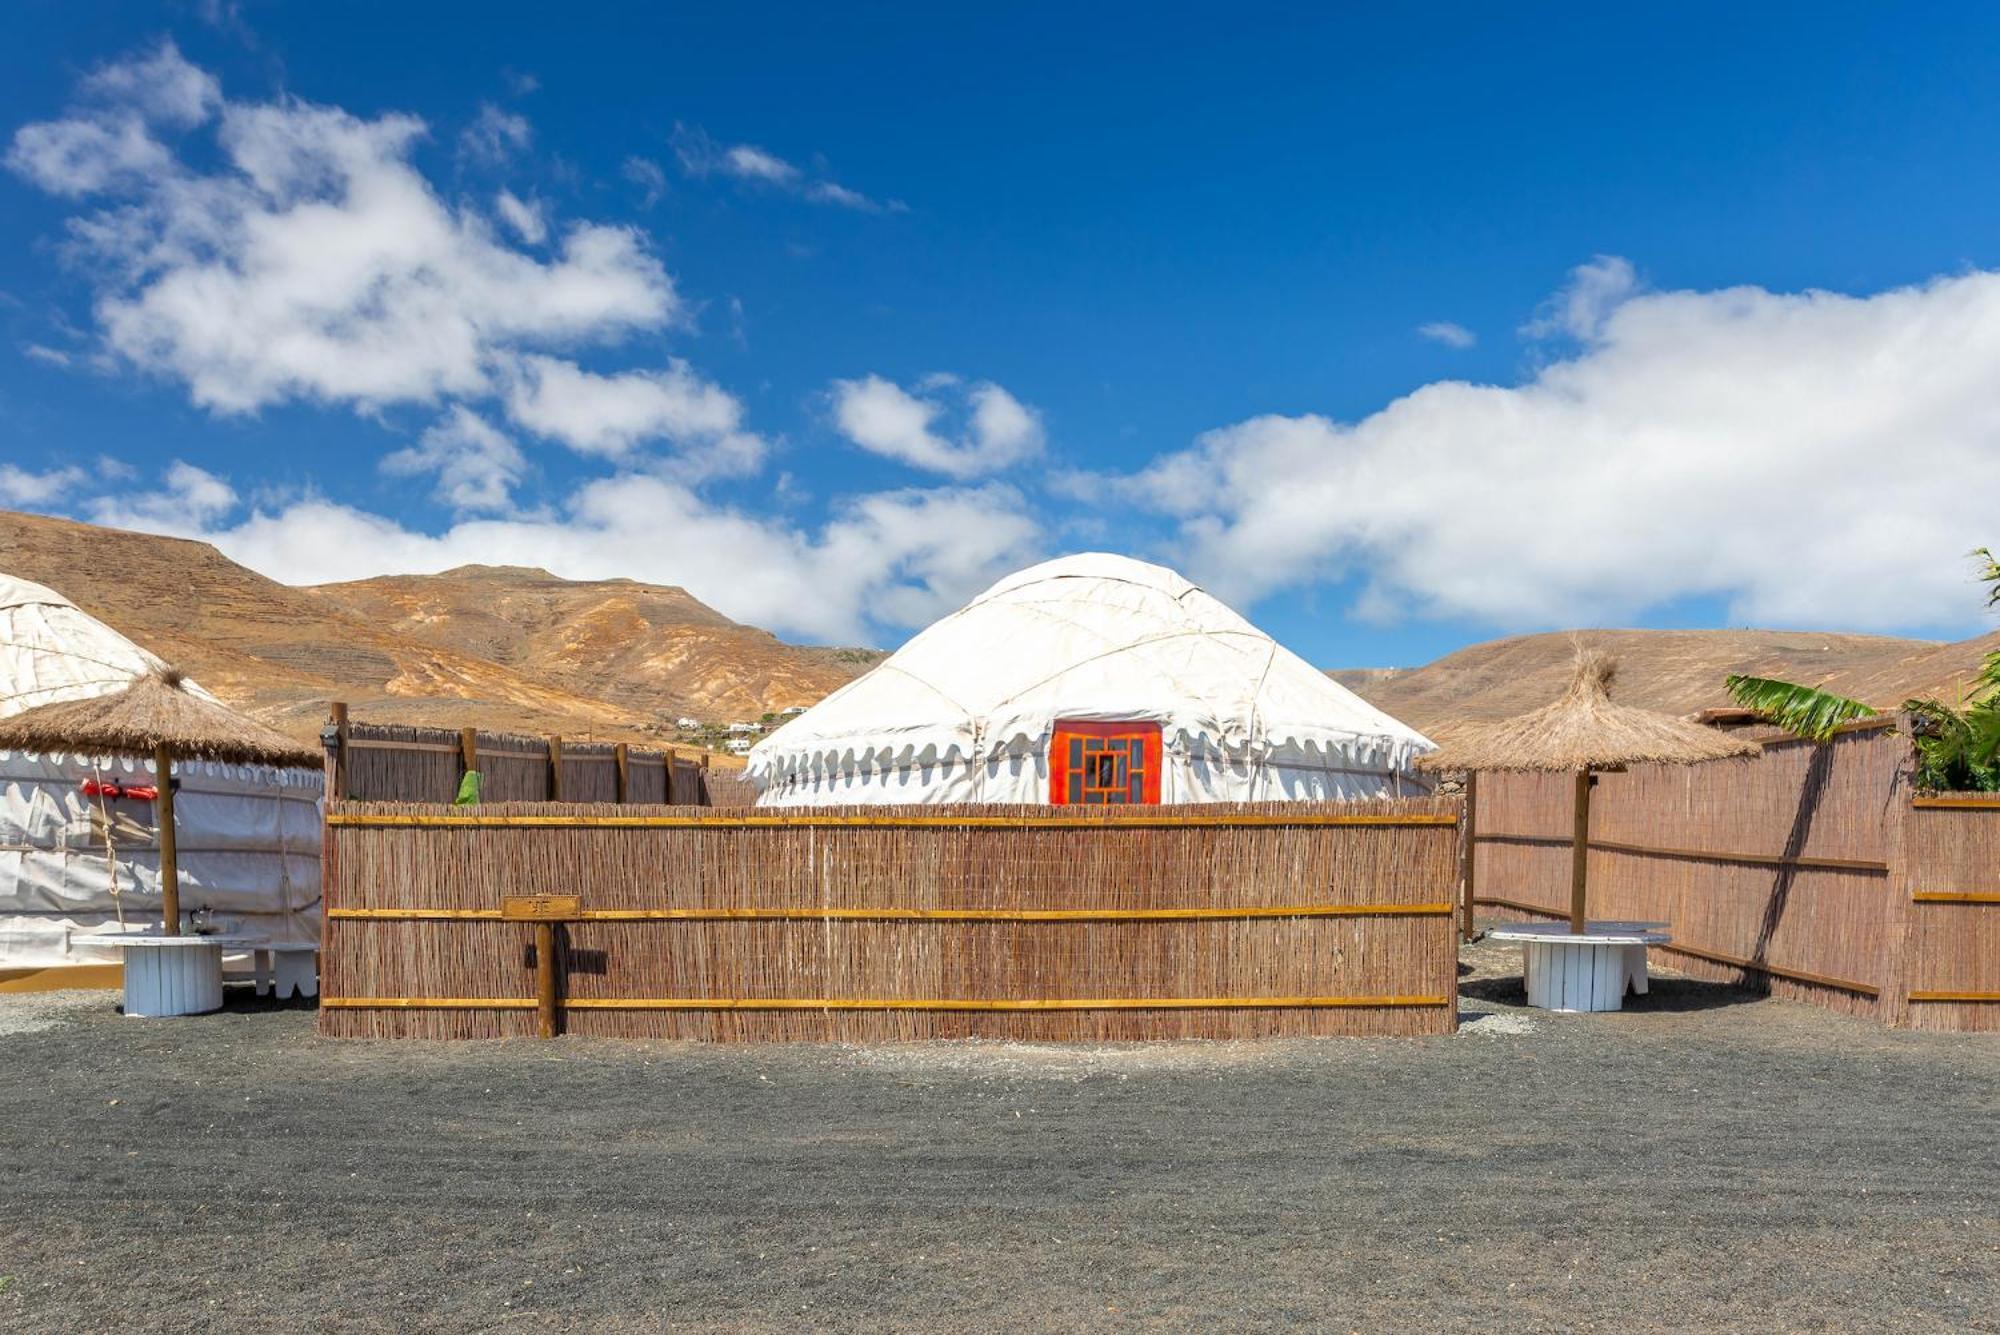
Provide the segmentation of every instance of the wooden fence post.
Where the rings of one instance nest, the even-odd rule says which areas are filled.
[[[1470,941],[1475,933],[1475,904],[1478,772],[1474,771],[1467,774],[1464,804],[1464,863],[1462,877],[1462,909],[1461,934],[1464,940]]]
[[[614,801],[619,804],[626,804],[629,799],[628,745],[622,742],[614,745],[613,755],[615,767],[615,792]]]
[[[1589,844],[1589,810],[1593,778],[1589,769],[1576,772],[1574,783],[1574,813],[1571,898],[1569,916],[1571,933],[1580,934],[1586,930],[1586,891]]]
[[[459,747],[461,766],[461,787],[464,776],[478,769],[477,729],[472,727],[461,728]]]
[[[675,773],[677,766],[677,756],[675,750],[671,747],[664,749],[664,765],[665,783],[662,801],[668,805],[675,805]]]
[[[538,1030],[543,1040],[556,1037],[558,1020],[558,988],[556,958],[556,924],[552,921],[540,921],[535,924]]]
[[[562,801],[562,738],[558,735],[550,735],[547,740],[549,754],[548,801]]]
[[[348,707],[346,702],[330,702],[330,719],[336,734],[328,778],[328,797],[344,801],[348,796],[348,750],[349,732]]]

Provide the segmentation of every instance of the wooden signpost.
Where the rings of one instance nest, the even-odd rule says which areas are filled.
[[[539,894],[524,896],[506,896],[502,903],[502,921],[534,923],[535,930],[538,1030],[542,1038],[554,1038],[558,1032],[561,1006],[556,958],[557,950],[556,931],[558,924],[580,919],[582,911],[580,895]]]

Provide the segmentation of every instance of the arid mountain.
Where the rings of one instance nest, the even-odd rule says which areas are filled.
[[[333,607],[419,644],[471,653],[571,691],[643,714],[689,715],[706,719],[754,719],[764,712],[813,703],[881,658],[876,651],[803,647],[784,643],[768,632],[735,623],[678,587],[653,586],[628,580],[571,581],[532,568],[467,566],[428,576],[402,576],[320,586],[309,591]]]
[[[812,701],[863,671],[879,654],[792,646],[729,620],[680,590],[619,581],[571,584],[539,571],[482,568],[313,589],[281,585],[228,560],[209,545],[0,510],[0,571],[48,585],[232,701],[297,736],[315,735],[330,699],[345,699],[359,719],[655,741],[679,714],[722,721]]]
[[[1379,707],[1421,729],[1461,720],[1495,720],[1524,712],[1553,700],[1568,683],[1576,640],[1612,653],[1621,664],[1613,694],[1622,702],[1679,714],[1730,704],[1722,682],[1731,673],[1776,677],[1818,686],[1880,706],[1893,706],[1913,695],[1933,694],[1950,701],[1986,654],[2000,648],[2000,631],[1953,644],[1865,635],[1786,631],[1591,630],[1518,636],[1472,645],[1419,668],[1336,670],[1331,675]]]

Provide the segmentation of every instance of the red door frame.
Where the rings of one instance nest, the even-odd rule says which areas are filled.
[[[1057,720],[1053,728],[1049,757],[1049,800],[1052,805],[1068,805],[1068,781],[1072,771],[1069,755],[1071,739],[1135,739],[1141,742],[1141,794],[1139,805],[1159,805],[1161,800],[1162,732],[1158,722]]]

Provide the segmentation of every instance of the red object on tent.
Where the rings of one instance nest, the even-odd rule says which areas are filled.
[[[81,791],[87,796],[152,802],[158,799],[158,788],[153,784],[127,784],[112,780],[89,779],[82,782]]]

